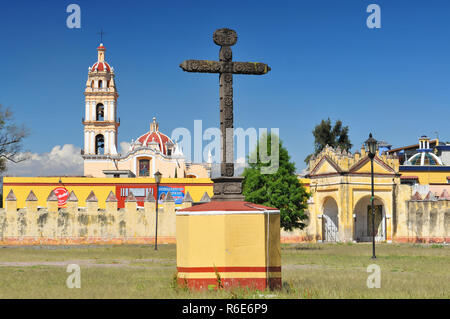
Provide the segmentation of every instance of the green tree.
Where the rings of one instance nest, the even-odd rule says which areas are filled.
[[[26,129],[22,126],[20,127],[14,124],[13,114],[11,110],[7,108],[5,110],[0,104],[0,172],[4,172],[6,169],[6,162],[11,161],[15,163],[25,160],[26,158],[20,154],[22,141],[27,135]]]
[[[312,132],[314,137],[314,153],[309,155],[305,159],[305,163],[308,164],[310,159],[313,154],[316,155],[320,153],[324,149],[326,145],[328,145],[335,148],[339,147],[343,150],[349,151],[353,145],[351,143],[348,134],[349,130],[348,126],[343,126],[342,122],[338,119],[332,128],[330,117],[326,120],[322,120],[320,124],[316,125]]]
[[[291,162],[287,149],[283,147],[282,143],[276,135],[271,134],[261,136],[256,148],[249,158],[249,163],[243,173],[244,178],[243,187],[243,193],[245,200],[254,203],[278,208],[280,211],[280,225],[286,230],[291,230],[295,228],[303,229],[308,218],[305,212],[309,195],[299,181],[295,171],[295,164]],[[272,138],[275,146],[278,142],[279,146],[273,155],[279,157],[278,168],[273,174],[261,174],[261,168],[266,167],[273,164],[261,159],[260,152],[260,146],[265,143],[268,155],[273,159],[271,148]],[[253,164],[250,159],[255,159]]]

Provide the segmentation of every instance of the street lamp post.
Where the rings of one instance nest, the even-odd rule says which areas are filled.
[[[158,224],[158,207],[159,195],[158,197],[159,191],[159,185],[161,181],[161,178],[162,174],[158,171],[154,174],[156,185],[156,218],[155,241],[155,250],[157,250],[157,242]]]
[[[375,155],[376,157],[377,147],[377,141],[373,138],[371,133],[370,132],[369,139],[365,141],[366,150],[368,151],[368,155],[371,161],[371,200],[372,222],[372,250],[373,252],[372,259],[376,259],[375,248],[375,221],[374,198],[374,168],[373,163]]]

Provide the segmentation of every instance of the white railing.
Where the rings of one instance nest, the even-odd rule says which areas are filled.
[[[109,92],[109,88],[91,88],[92,92]]]

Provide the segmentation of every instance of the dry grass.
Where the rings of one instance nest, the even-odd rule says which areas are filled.
[[[438,245],[377,244],[377,260],[371,260],[371,246],[367,244],[300,244],[282,246],[283,290],[275,292],[262,292],[239,289],[232,291],[213,291],[193,292],[173,287],[173,277],[176,270],[175,245],[160,245],[158,252],[154,251],[153,246],[116,246],[0,248],[0,298],[265,298],[441,298],[450,298],[450,247]],[[81,289],[68,289],[65,283],[68,276],[65,265],[77,262],[81,268]],[[367,276],[366,267],[374,262],[381,267],[381,289],[368,289],[366,285]]]

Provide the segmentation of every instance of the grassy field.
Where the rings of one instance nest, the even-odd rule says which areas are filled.
[[[173,279],[176,271],[175,245],[160,245],[158,252],[154,251],[153,246],[101,246],[79,247],[26,247],[20,248],[0,247],[0,298],[450,298],[450,247],[441,245],[377,244],[377,260],[371,260],[371,244],[292,244],[282,246],[282,260],[283,290],[273,292],[263,292],[242,290],[191,292],[174,287]],[[81,268],[81,289],[70,289],[66,287],[66,280],[69,275],[66,270],[68,264],[78,264]],[[368,275],[367,266],[374,263],[381,267],[381,288],[368,289],[366,283]]]

